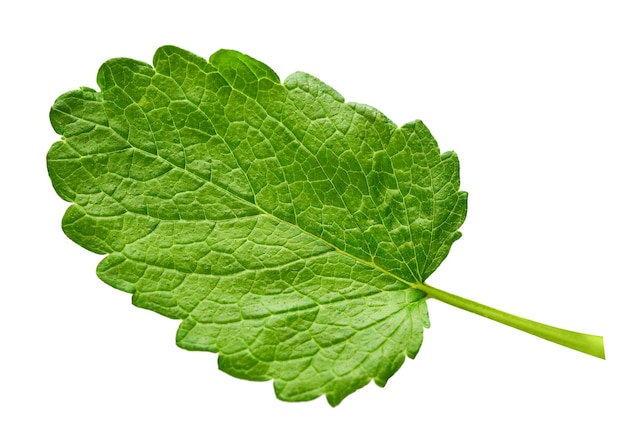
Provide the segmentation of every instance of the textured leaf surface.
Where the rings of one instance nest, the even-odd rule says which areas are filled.
[[[290,401],[309,400],[325,394],[332,406],[371,380],[382,386],[407,357],[416,356],[428,321],[424,293],[412,287],[415,282],[424,282],[446,257],[466,214],[466,193],[459,191],[459,166],[455,153],[441,154],[433,137],[420,120],[398,127],[371,106],[344,102],[340,94],[311,75],[296,72],[282,83],[269,67],[239,52],[220,50],[208,61],[170,45],[155,52],[154,66],[126,58],[107,61],[98,72],[99,92],[85,88],[59,96],[50,113],[52,126],[63,138],[48,151],[48,171],[57,193],[72,204],[63,218],[64,233],[83,247],[106,256],[97,269],[98,276],[111,286],[133,294],[133,304],[182,321],[175,340],[184,349],[219,352],[219,368],[232,375],[249,380],[273,380],[278,398]]]

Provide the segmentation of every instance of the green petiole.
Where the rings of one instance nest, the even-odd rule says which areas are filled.
[[[482,316],[539,337],[547,340],[602,359],[605,359],[605,355],[603,337],[571,331],[547,325],[504,312],[444,291],[434,287],[420,283],[416,283],[415,287],[429,295],[431,297],[453,306]]]

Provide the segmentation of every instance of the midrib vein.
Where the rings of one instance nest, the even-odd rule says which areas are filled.
[[[367,261],[339,248],[337,246],[300,226],[294,222],[290,222],[272,214],[258,205],[256,202],[251,202],[238,196],[212,181],[187,169],[181,167],[152,152],[141,149],[131,144],[131,148],[162,161],[175,168],[190,175],[190,176],[203,183],[209,184],[226,196],[236,201],[244,203],[256,209],[259,213],[259,215],[263,215],[277,222],[293,226],[303,233],[323,243],[340,254],[344,255],[352,260],[375,269],[380,272],[412,288],[416,288],[421,285],[419,282],[410,282],[399,276],[381,267],[372,261]]]

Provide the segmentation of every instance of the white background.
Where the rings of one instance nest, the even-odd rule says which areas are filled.
[[[1,238],[0,422],[209,422],[213,421],[338,422],[358,421],[475,422],[626,422],[626,385],[624,218],[626,131],[626,14],[621,1],[418,1],[214,2],[108,1],[94,2],[8,2],[0,6]],[[348,100],[372,104],[400,125],[419,117],[431,130],[444,150],[455,149],[461,160],[462,188],[469,192],[469,211],[461,239],[428,283],[458,294],[548,324],[605,336],[607,361],[589,357],[429,299],[432,326],[416,359],[408,360],[383,390],[372,384],[352,395],[334,410],[323,399],[294,405],[275,400],[270,383],[255,383],[234,379],[217,370],[215,354],[182,351],[173,343],[177,322],[130,305],[130,296],[99,282],[94,269],[101,258],[76,246],[60,231],[61,216],[68,205],[55,195],[46,173],[45,154],[57,137],[48,123],[48,110],[58,95],[81,86],[95,87],[96,69],[108,58],[124,56],[150,62],[156,47],[170,43],[207,57],[221,47],[240,50],[270,65],[283,78],[297,69],[309,72],[336,88]]]

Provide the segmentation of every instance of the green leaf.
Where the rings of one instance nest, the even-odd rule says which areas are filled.
[[[99,92],[84,87],[60,96],[52,108],[49,119],[62,140],[51,146],[47,161],[50,178],[59,196],[72,203],[63,219],[63,230],[74,242],[96,253],[107,255],[97,268],[98,277],[115,288],[132,293],[133,304],[182,321],[175,340],[184,349],[218,352],[220,369],[236,377],[251,380],[273,380],[277,397],[289,401],[306,401],[325,395],[332,406],[372,380],[382,387],[408,357],[416,356],[429,323],[425,300],[428,295],[477,313],[471,302],[423,284],[446,257],[466,214],[467,193],[459,191],[459,164],[455,153],[440,153],[436,142],[420,120],[398,127],[371,106],[346,102],[339,93],[311,75],[297,72],[282,82],[269,67],[241,53],[221,49],[207,61],[175,46],[158,48],[152,65],[129,59],[112,59],[98,70]]]

